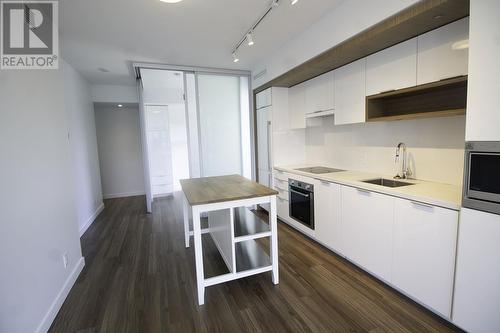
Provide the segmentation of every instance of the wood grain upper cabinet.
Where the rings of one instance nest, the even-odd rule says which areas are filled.
[[[310,80],[306,81],[305,86],[306,90],[306,94],[305,98],[306,108],[305,113],[311,113],[321,111],[331,110],[334,109],[334,70],[329,72],[321,75]]]
[[[392,283],[396,286],[428,306],[449,318],[451,314],[456,245],[458,222],[458,212],[452,210],[431,206],[402,199],[395,199],[394,250],[392,278]]]
[[[319,241],[333,250],[339,253],[343,253],[341,241],[342,241],[341,232],[341,217],[340,213],[341,205],[341,186],[333,183],[317,180],[314,184],[314,199],[315,203],[314,207],[316,236]]]
[[[256,109],[267,107],[271,105],[272,105],[272,88],[269,88],[265,90],[258,93],[257,92],[256,99]]]
[[[469,18],[465,18],[431,31],[418,37],[417,76],[417,84],[423,84],[437,81],[461,75],[467,75],[468,71],[468,47],[469,25]]]
[[[335,125],[349,124],[356,123],[365,122],[365,85],[366,63],[366,58],[354,62],[335,70],[334,92],[335,98],[335,113],[334,117]]]
[[[306,121],[305,117],[306,103],[305,101],[306,97],[306,86],[307,82],[292,86],[289,90],[289,117],[290,129],[301,129],[306,128]]]
[[[342,242],[343,254],[348,258],[385,281],[390,282],[391,280],[393,230],[394,212],[394,199],[393,197],[342,185],[341,190],[342,199],[341,214],[341,225],[343,238]]]
[[[417,59],[417,38],[414,38],[381,51],[367,57],[366,68],[366,95],[368,96],[388,91],[411,87],[416,85]]]

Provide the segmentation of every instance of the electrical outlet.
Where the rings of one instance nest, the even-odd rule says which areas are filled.
[[[66,252],[62,255],[62,256],[64,268],[66,269],[68,266],[68,256]]]

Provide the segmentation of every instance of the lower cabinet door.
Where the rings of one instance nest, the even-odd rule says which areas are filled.
[[[450,317],[451,313],[456,245],[458,222],[458,212],[451,210],[396,198],[395,207],[393,276],[393,284],[416,299],[445,316]]]
[[[315,182],[314,199],[315,224],[316,236],[319,241],[330,248],[340,253],[343,253],[341,241],[342,240],[341,229],[341,214],[340,216],[341,202],[340,185],[328,182],[319,181]]]
[[[389,196],[347,186],[342,186],[342,210],[341,208],[342,220],[343,250],[346,257],[380,278],[388,282],[392,281],[391,280],[392,252],[394,211],[394,198]]]
[[[289,202],[288,200],[283,198],[281,192],[277,197],[277,213],[278,217],[284,220],[288,220],[289,218]]]

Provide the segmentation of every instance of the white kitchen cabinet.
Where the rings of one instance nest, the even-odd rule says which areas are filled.
[[[393,197],[346,186],[341,187],[342,200],[341,213],[343,244],[343,254],[348,258],[373,274],[390,283],[391,279],[393,230],[394,212],[394,199]]]
[[[341,194],[340,185],[320,180],[314,182],[314,200],[315,230],[318,241],[333,250],[339,253],[343,252],[341,243],[342,239],[341,230],[341,216],[340,212],[341,206]]]
[[[470,27],[469,71],[471,74],[468,78],[466,124],[466,141],[500,141],[500,132],[498,126],[500,122],[500,113],[498,109],[500,102],[500,68],[499,64],[500,44],[500,21],[498,13],[500,13],[500,1],[494,0],[485,0],[483,1],[471,1],[470,8],[472,15]]]
[[[358,123],[365,122],[365,103],[366,97],[365,85],[366,63],[366,59],[364,58],[339,68],[340,69],[335,70],[334,93],[335,97],[335,108],[334,119],[335,125]]]
[[[307,113],[312,113],[322,111],[330,110],[334,109],[334,70],[326,73],[312,79],[306,81],[305,86],[306,90],[305,97],[305,104],[306,102],[305,111]]]
[[[306,86],[307,82],[305,82],[289,88],[289,119],[290,129],[301,129],[306,128],[306,122],[305,115],[306,105],[305,101],[306,95]]]
[[[272,105],[272,88],[269,88],[256,94],[256,109],[257,109],[263,108]]]
[[[277,196],[277,214],[279,218],[285,221],[289,220],[289,203],[288,198],[287,198],[281,194]]]
[[[418,37],[417,64],[417,84],[424,84],[462,75],[467,75],[468,71],[468,54],[469,18],[464,18],[429,32]]]
[[[289,98],[288,94],[289,90],[288,88],[276,87],[272,87],[272,126],[273,132],[281,132],[288,131],[290,126],[289,119]]]
[[[445,316],[450,317],[451,313],[458,221],[458,212],[451,210],[397,198],[395,202],[394,219],[394,242],[392,280],[394,285],[421,302]]]
[[[414,38],[378,52],[367,57],[366,68],[366,95],[368,96],[388,91],[411,87],[416,85],[417,69],[417,38]]]

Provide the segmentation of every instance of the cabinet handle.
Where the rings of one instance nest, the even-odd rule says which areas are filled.
[[[418,202],[412,201],[410,202],[415,206],[428,209],[434,209],[434,206]]]
[[[367,190],[363,189],[357,188],[358,192],[369,195],[370,193],[371,195],[371,192]]]
[[[327,181],[321,180],[321,184],[326,186],[330,186],[331,184],[331,183]]]

